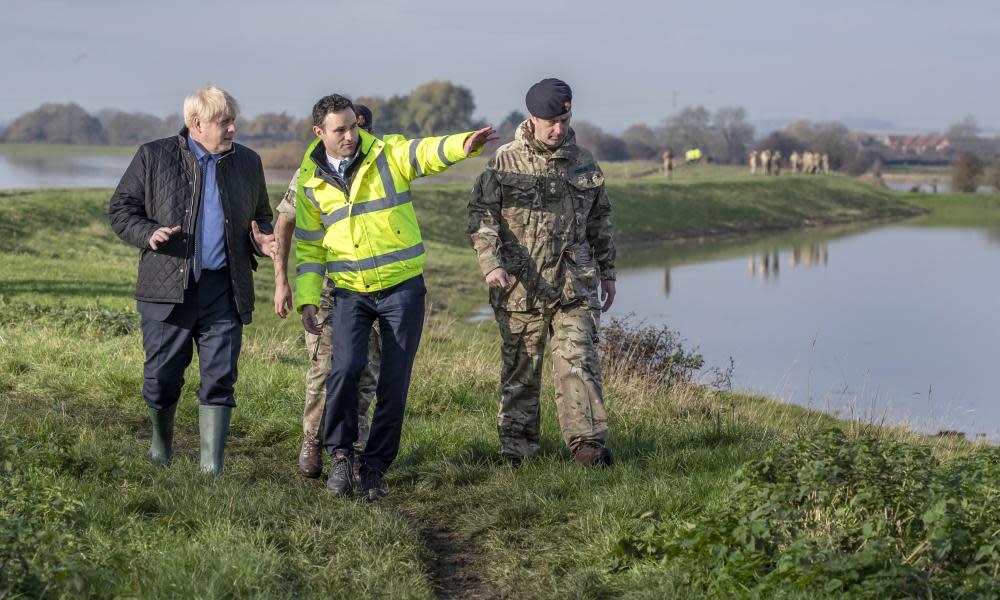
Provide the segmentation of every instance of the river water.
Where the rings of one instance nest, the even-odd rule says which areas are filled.
[[[27,156],[4,152],[0,146],[0,189],[29,189],[71,187],[115,187],[131,161],[131,156],[124,156],[120,154],[68,154],[49,157],[33,154]],[[294,169],[283,169],[273,170],[267,169],[265,173],[268,184],[287,184]]]
[[[862,229],[823,229],[758,239],[677,246],[624,254],[617,287],[617,300],[609,316],[629,316],[652,325],[666,324],[699,349],[710,366],[725,367],[734,359],[733,387],[847,417],[896,424],[927,432],[953,430],[994,440],[1000,439],[1000,393],[992,387],[997,384],[996,362],[1000,354],[1000,281],[993,271],[1000,262],[1000,233],[986,229],[923,227],[915,223]]]

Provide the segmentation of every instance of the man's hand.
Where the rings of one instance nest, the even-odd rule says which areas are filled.
[[[505,269],[501,267],[497,267],[486,275],[485,280],[488,286],[492,288],[496,288],[507,289],[512,285],[512,281],[509,275]]]
[[[284,320],[290,311],[294,306],[293,294],[289,285],[285,277],[276,278],[274,296],[273,301],[275,314]]]
[[[165,243],[174,235],[181,231],[181,225],[177,225],[173,227],[161,227],[154,231],[148,240],[148,244],[151,249],[155,251],[159,249],[160,245]]]
[[[274,234],[264,234],[260,231],[256,221],[251,221],[251,226],[253,238],[255,242],[263,254],[273,260],[277,254],[277,241]]]
[[[321,330],[318,325],[316,317],[318,308],[314,305],[303,305],[302,320],[305,331],[311,334],[318,336],[322,334]]]
[[[607,312],[612,305],[616,294],[615,280],[604,280],[601,282],[602,312]]]
[[[488,126],[469,135],[465,142],[464,150],[467,157],[480,148],[488,141],[497,139],[498,135],[492,126]]]

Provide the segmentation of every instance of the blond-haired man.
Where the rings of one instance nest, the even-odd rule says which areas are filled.
[[[175,411],[183,383],[183,376],[197,345],[201,380],[198,391],[202,470],[216,475],[222,474],[224,449],[232,409],[243,325],[250,322],[254,305],[252,270],[258,266],[254,255],[273,257],[277,249],[271,230],[272,217],[260,157],[249,149],[233,142],[238,105],[227,92],[209,85],[188,96],[183,104],[184,126],[178,135],[146,143],[138,149],[109,203],[110,226],[121,239],[141,250],[135,296],[140,315],[145,355],[143,392],[153,430],[149,456],[154,463],[170,464]]]

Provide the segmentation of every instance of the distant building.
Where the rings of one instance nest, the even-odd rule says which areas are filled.
[[[904,158],[910,156],[916,158],[935,158],[939,156],[948,154],[953,146],[946,136],[938,135],[888,135],[883,137],[883,143],[890,152]]]

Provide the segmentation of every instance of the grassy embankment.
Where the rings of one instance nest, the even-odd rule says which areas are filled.
[[[684,385],[658,386],[626,369],[606,369],[605,380],[617,466],[607,470],[581,470],[566,460],[556,422],[550,374],[545,383],[541,454],[514,471],[497,458],[494,419],[499,357],[493,323],[467,324],[463,319],[486,295],[463,237],[466,184],[419,188],[415,197],[429,248],[427,272],[431,313],[417,362],[400,458],[387,478],[392,495],[373,506],[328,497],[319,482],[302,480],[296,473],[305,356],[298,320],[279,321],[270,311],[271,269],[265,264],[257,275],[259,308],[246,333],[225,477],[215,481],[197,474],[196,372],[190,369],[178,416],[175,464],[164,470],[144,461],[149,431],[139,394],[143,358],[132,298],[136,252],[116,239],[106,225],[107,190],[17,192],[0,195],[0,483],[0,597],[25,593],[143,597],[432,597],[438,594],[528,598],[753,596],[842,597],[881,582],[875,597],[950,590],[941,566],[980,538],[955,532],[957,495],[930,521],[915,503],[947,494],[937,460],[979,459],[985,451],[960,441],[928,438],[852,423],[758,398]],[[824,222],[892,217],[913,211],[896,195],[863,187],[840,178],[743,181],[735,172],[729,181],[664,185],[656,182],[612,183],[619,240],[677,238]],[[989,509],[997,500],[971,485],[964,493]],[[991,527],[997,520],[994,512],[973,516]],[[832,427],[846,432],[846,439],[818,432]],[[812,479],[783,480],[801,471]]]

